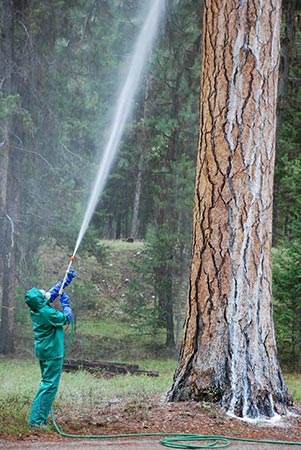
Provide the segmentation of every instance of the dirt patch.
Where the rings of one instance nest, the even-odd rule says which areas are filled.
[[[164,433],[171,432],[195,434],[216,435],[254,439],[263,439],[301,442],[301,405],[296,405],[293,411],[295,415],[285,417],[278,421],[257,422],[249,423],[226,415],[217,407],[212,404],[191,402],[167,403],[162,397],[156,396],[142,401],[119,401],[103,404],[95,405],[87,411],[55,411],[55,418],[60,428],[67,433],[89,435],[103,435],[137,433]],[[63,439],[54,431],[32,431],[16,436],[0,436],[10,441],[23,440],[58,440]]]

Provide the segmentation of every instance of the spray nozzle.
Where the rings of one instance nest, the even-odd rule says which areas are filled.
[[[69,261],[70,261],[67,268],[62,284],[59,292],[59,295],[62,295],[63,291],[63,288],[65,283],[70,269],[73,262],[75,258],[74,254],[73,256],[70,257]]]

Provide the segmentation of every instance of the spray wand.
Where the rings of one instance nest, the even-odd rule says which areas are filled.
[[[75,258],[75,257],[74,253],[73,256],[70,257],[70,261],[67,268],[63,281],[61,287],[59,291],[59,295],[62,295],[63,291],[63,288],[67,278],[69,272],[71,268],[71,266]]]

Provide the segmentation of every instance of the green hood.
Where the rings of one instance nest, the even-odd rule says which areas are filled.
[[[30,309],[30,314],[32,322],[32,327],[34,335],[34,339],[35,355],[41,360],[50,360],[64,357],[64,333],[63,326],[69,323],[67,315],[51,307],[45,296],[38,288],[35,287],[26,292],[24,300]]]
[[[25,296],[25,302],[31,310],[36,312],[42,308],[47,304],[49,303],[45,296],[40,290],[35,287],[34,287],[28,291],[27,292]]]

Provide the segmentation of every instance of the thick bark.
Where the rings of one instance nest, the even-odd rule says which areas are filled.
[[[206,0],[203,21],[203,54],[202,58],[200,136],[196,175],[192,257],[189,295],[183,341],[179,364],[169,396],[169,400],[218,400],[226,410],[234,415],[247,417],[272,416],[276,413],[284,413],[291,400],[283,381],[277,357],[272,315],[271,262],[272,208],[277,82],[279,51],[280,0],[273,0],[269,2],[228,0]]]

